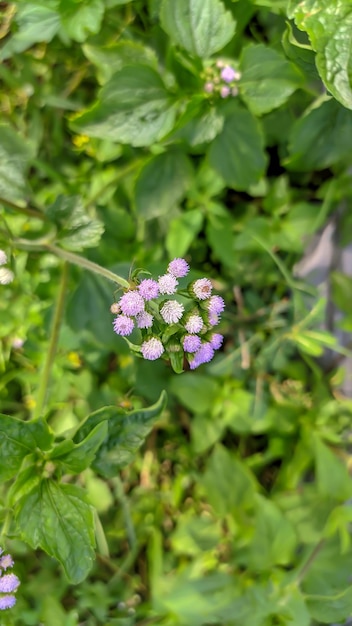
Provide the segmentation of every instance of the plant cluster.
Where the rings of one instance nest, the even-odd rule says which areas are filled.
[[[350,0],[18,0],[0,3],[0,416],[0,515],[1,533],[0,580],[1,626],[208,626],[312,626],[342,623],[352,614],[351,564],[351,399],[341,393],[350,351],[352,279],[334,256],[325,291],[298,276],[297,267],[312,237],[319,236],[320,229],[345,252],[351,244],[351,150],[352,106],[350,33],[352,13]],[[327,296],[340,313],[332,319],[326,312]],[[17,574],[9,572],[14,556]],[[337,335],[348,339],[340,346]]]

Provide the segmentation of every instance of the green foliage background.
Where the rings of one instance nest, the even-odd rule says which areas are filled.
[[[342,622],[352,614],[351,480],[350,476],[351,402],[338,391],[344,372],[337,366],[325,372],[318,358],[330,347],[339,355],[350,354],[322,329],[326,304],[313,287],[297,279],[293,271],[310,238],[342,204],[341,244],[351,243],[351,147],[352,113],[350,32],[352,11],[349,0],[22,0],[0,4],[0,82],[0,241],[15,275],[14,283],[1,286],[0,315],[0,456],[2,541],[13,554],[21,581],[16,608],[0,617],[3,624],[59,626],[97,625],[226,626],[306,626]],[[174,256],[185,256],[192,264],[192,279],[207,275],[228,304],[222,322],[224,348],[209,365],[176,375],[165,361],[148,363],[131,354],[125,342],[114,334],[109,306],[136,266],[160,275]],[[204,92],[207,72],[220,58],[241,72],[237,96],[226,98]],[[344,315],[342,329],[351,332],[351,279],[335,272],[332,295]]]

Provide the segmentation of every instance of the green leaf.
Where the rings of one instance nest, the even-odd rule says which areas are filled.
[[[112,477],[132,461],[136,453],[160,416],[166,405],[167,398],[166,393],[162,392],[157,402],[152,406],[127,413],[122,413],[117,407],[107,407],[90,415],[80,427],[74,438],[74,442],[81,442],[96,424],[108,420],[108,435],[96,454],[96,458],[92,465],[95,470],[106,478]]]
[[[108,431],[108,423],[105,420],[92,429],[92,430],[80,443],[75,444],[70,440],[61,443],[66,444],[73,444],[68,451],[59,446],[53,449],[53,453],[49,457],[53,459],[58,459],[65,472],[74,473],[79,473],[91,465],[99,448],[107,437]]]
[[[49,1],[45,7],[39,4],[27,2],[17,8],[16,22],[18,29],[5,43],[0,52],[0,61],[6,60],[15,54],[26,50],[34,44],[38,42],[47,42],[51,41],[60,28],[60,17],[56,9],[56,2]]]
[[[0,481],[8,480],[17,474],[25,457],[33,452],[38,448],[44,451],[49,449],[53,440],[53,436],[45,422],[41,420],[26,422],[20,420],[6,415],[0,414]]]
[[[206,492],[209,502],[219,516],[224,516],[229,513],[234,514],[241,508],[246,508],[254,504],[255,487],[255,483],[254,479],[245,465],[225,448],[221,445],[217,444],[207,464],[205,472],[200,481]]]
[[[289,15],[294,18],[298,27],[308,33],[312,45],[316,53],[316,65],[322,79],[327,88],[345,107],[352,109],[352,54],[349,34],[352,28],[352,4],[347,0],[304,0],[298,3],[295,1],[290,3]]]
[[[72,125],[74,130],[89,136],[130,144],[134,146],[147,146],[159,140],[172,129],[175,116],[175,107],[174,100],[166,89],[158,73],[147,65],[131,64],[114,74],[101,90],[99,97],[94,106],[73,120]]]
[[[194,209],[194,210],[182,213],[170,222],[166,238],[166,248],[171,258],[184,256],[202,228],[203,220],[203,211],[200,209]]]
[[[248,190],[250,186],[258,182],[264,173],[267,160],[263,147],[263,140],[259,124],[249,111],[244,110],[237,105],[233,104],[233,112],[226,117],[223,129],[211,144],[209,152],[209,159],[212,166],[223,178],[230,187],[239,190]]]
[[[352,587],[348,587],[347,589],[332,595],[309,595],[305,596],[305,601],[312,618],[318,622],[325,624],[330,624],[338,622],[342,622],[348,618],[352,612]]]
[[[92,508],[84,501],[84,492],[76,486],[65,484],[60,485],[48,479],[43,481],[17,502],[15,512],[16,520],[21,532],[22,538],[34,549],[39,547],[61,563],[69,581],[74,584],[81,582],[87,575],[93,563],[95,543]]]
[[[81,196],[58,196],[54,203],[46,211],[47,215],[58,227],[59,240],[63,247],[70,250],[80,250],[97,246],[104,231],[104,225],[97,219],[93,219],[87,215],[84,209]]]
[[[225,10],[223,3],[218,0],[176,0],[163,0],[160,16],[162,27],[176,44],[184,48],[193,55],[203,58],[207,58],[225,46],[232,38],[235,32],[235,22],[230,12]]]
[[[28,189],[25,180],[25,175],[28,164],[29,156],[29,152],[24,141],[10,126],[0,125],[0,197],[12,201],[21,203],[25,199]]]
[[[343,501],[351,497],[352,493],[352,479],[349,475],[347,467],[343,461],[327,446],[316,436],[314,439],[314,448],[316,467],[316,473],[317,487],[320,494],[326,497],[339,501]]]
[[[172,138],[178,139],[182,139],[191,146],[197,146],[212,141],[222,130],[224,122],[224,117],[216,107],[210,105],[208,101],[202,98],[200,102],[194,97],[187,107],[183,115],[179,120]]]
[[[242,71],[242,75],[240,83],[240,92],[243,99],[246,103],[254,115],[261,115],[281,106],[289,97],[303,82],[303,78],[298,69],[275,50],[262,44],[246,46],[242,53],[240,66]]]
[[[215,401],[220,392],[220,386],[216,381],[207,376],[191,372],[184,374],[182,377],[172,378],[170,388],[173,394],[175,394],[182,404],[195,413],[202,413],[208,411]]]
[[[82,48],[84,53],[89,60],[100,70],[98,75],[101,83],[106,83],[112,76],[116,72],[123,69],[124,66],[132,64],[146,64],[151,66],[157,70],[157,57],[155,53],[152,49],[134,41],[125,40],[112,45],[100,47],[89,44],[85,44]]]
[[[137,213],[146,219],[150,219],[162,215],[168,214],[170,210],[176,206],[183,198],[191,182],[192,176],[192,166],[188,157],[180,150],[171,149],[168,151],[151,158],[142,169],[138,176],[135,187],[135,200]]]
[[[292,127],[290,136],[289,157],[286,162],[289,169],[297,171],[307,171],[325,169],[336,163],[340,163],[344,161],[351,162],[351,153],[349,137],[352,130],[352,122],[351,113],[342,107],[339,103],[332,99],[316,102],[307,112],[304,116],[298,119]]]
[[[104,3],[100,0],[80,0],[80,2],[72,2],[72,0],[61,0],[58,9],[60,13],[61,21],[63,27],[68,36],[76,41],[81,42],[85,41],[91,34],[95,34],[99,32],[104,14]]]
[[[211,203],[208,208],[207,215],[207,239],[211,248],[215,255],[221,262],[230,267],[233,268],[234,262],[234,241],[235,237],[234,232],[234,226],[233,219],[225,208],[220,205],[215,203]]]
[[[332,292],[332,297],[333,301],[338,307],[340,309],[347,314],[351,312],[351,300],[350,295],[352,292],[352,277],[344,274],[340,272],[332,272],[330,275],[331,280]]]

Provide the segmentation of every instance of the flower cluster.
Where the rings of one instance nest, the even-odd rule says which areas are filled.
[[[13,272],[9,269],[5,267],[0,267],[0,284],[5,285],[9,284],[10,283],[14,280],[14,276]],[[0,266],[2,266],[6,265],[8,261],[6,253],[2,250],[0,250]]]
[[[238,88],[237,83],[241,77],[241,73],[229,64],[222,60],[218,60],[212,65],[207,67],[204,73],[205,84],[204,85],[204,91],[209,94],[219,95],[221,98],[234,97],[238,96]]]
[[[113,322],[113,329],[119,336],[126,337],[131,335],[134,329],[139,329],[142,336],[142,342],[140,346],[129,343],[131,347],[137,351],[147,360],[156,360],[162,356],[169,357],[174,368],[176,357],[180,365],[177,370],[182,370],[184,358],[186,358],[192,370],[213,358],[215,351],[221,347],[223,339],[222,335],[214,331],[220,320],[220,316],[226,304],[221,296],[212,294],[212,282],[207,278],[201,278],[193,281],[185,288],[180,288],[179,281],[188,275],[190,268],[185,259],[176,258],[169,263],[166,273],[156,279],[150,278],[139,280],[138,276],[131,282],[131,286],[110,309],[116,316]]]
[[[14,594],[17,590],[20,584],[18,577],[12,573],[3,573],[14,566],[14,562],[12,558],[9,554],[3,554],[3,550],[1,548],[0,550],[0,609],[1,610],[12,608],[16,602],[16,598]]]

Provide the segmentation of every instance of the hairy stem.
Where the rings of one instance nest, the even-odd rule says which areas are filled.
[[[36,404],[33,417],[37,419],[41,416],[44,410],[47,398],[49,384],[52,366],[56,354],[58,342],[61,323],[64,311],[64,306],[67,287],[68,271],[68,264],[64,262],[60,281],[57,301],[52,324],[50,339],[48,350],[41,375]]]

